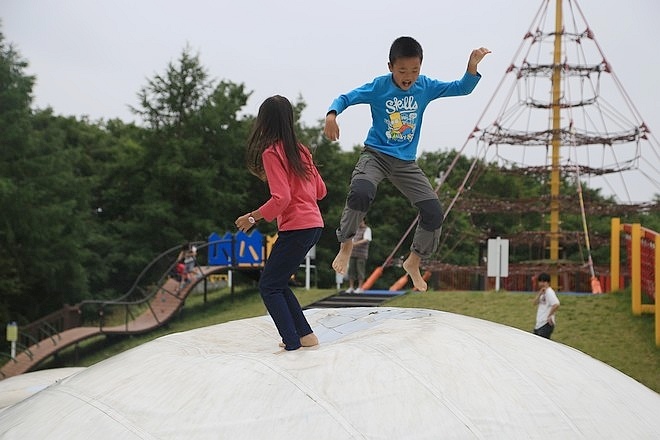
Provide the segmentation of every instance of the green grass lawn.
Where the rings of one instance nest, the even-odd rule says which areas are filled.
[[[552,337],[554,341],[570,346],[614,367],[655,391],[660,393],[660,348],[655,346],[653,315],[633,316],[631,312],[630,293],[576,296],[572,295],[559,295],[561,303],[557,318],[557,327]],[[55,359],[44,364],[43,368],[62,366],[88,366],[123,351],[169,333],[179,332],[234,320],[264,315],[266,311],[260,297],[254,288],[249,288],[231,295],[227,289],[211,293],[208,301],[204,304],[202,295],[198,294],[189,298],[181,314],[164,327],[144,335],[108,338],[98,337],[80,344],[78,348],[66,350]],[[432,291],[424,293],[410,293],[394,298],[387,302],[385,306],[435,309],[480,318],[528,331],[532,329],[536,317],[531,294],[504,292],[442,292]],[[302,305],[307,305],[333,294],[334,290],[311,290],[297,289],[296,293]]]

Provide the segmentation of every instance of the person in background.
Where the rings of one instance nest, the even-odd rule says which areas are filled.
[[[191,243],[185,242],[181,247],[181,249],[177,258],[177,262],[183,264],[183,271],[181,272],[182,284],[184,285],[190,283],[194,278],[194,273],[196,264],[196,260],[197,248]]]
[[[175,270],[176,270],[177,278],[179,282],[179,290],[186,282],[186,280],[185,265],[183,261],[179,261],[176,265]]]
[[[261,104],[248,141],[247,150],[247,167],[250,172],[267,183],[271,197],[258,208],[238,217],[235,222],[237,229],[247,232],[261,219],[268,221],[277,220],[278,236],[265,263],[259,282],[259,290],[263,301],[281,337],[284,349],[288,351],[319,344],[294,293],[289,286],[289,280],[304,260],[308,252],[319,240],[324,224],[317,202],[325,197],[327,192],[326,186],[313,161],[310,150],[300,143],[295,135],[293,107],[288,99],[282,96],[271,96]]]
[[[369,246],[372,239],[372,232],[370,227],[368,227],[364,218],[360,224],[352,240],[353,244],[351,255],[348,268],[348,286],[347,293],[363,293],[362,286],[366,277],[366,262],[368,258]],[[357,286],[354,285],[357,280]]]
[[[196,260],[197,253],[197,249],[195,245],[190,244],[186,250],[184,255],[185,275],[187,284],[195,279],[195,271],[197,263]]]
[[[537,306],[536,322],[533,333],[540,336],[550,339],[556,324],[555,314],[560,305],[560,302],[555,292],[550,286],[550,276],[546,273],[540,273],[537,278],[538,290],[532,303]]]

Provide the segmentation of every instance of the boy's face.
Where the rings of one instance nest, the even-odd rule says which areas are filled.
[[[415,83],[420,73],[421,67],[421,60],[417,57],[412,57],[408,58],[399,58],[394,61],[394,63],[388,63],[388,68],[393,75],[393,79],[396,85],[403,90],[406,91]]]

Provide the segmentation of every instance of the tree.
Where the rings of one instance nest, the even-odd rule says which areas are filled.
[[[13,48],[5,42],[4,36],[0,31],[0,204],[3,208],[0,212],[0,281],[0,289],[3,298],[0,307],[0,319],[7,321],[11,306],[25,289],[25,281],[21,276],[18,256],[20,235],[15,229],[20,219],[16,217],[19,210],[17,206],[20,202],[20,183],[13,175],[17,171],[14,166],[20,158],[28,142],[24,134],[29,131],[30,102],[34,78],[23,73],[27,64]]]
[[[248,199],[250,183],[244,164],[244,148],[248,127],[246,118],[240,117],[240,112],[245,105],[249,96],[243,85],[224,81],[217,83],[210,79],[198,56],[190,54],[190,48],[185,48],[177,63],[170,63],[164,75],[157,75],[138,93],[141,106],[133,111],[144,118],[149,129],[144,139],[145,154],[142,162],[144,181],[141,186],[143,197],[141,203],[133,206],[128,214],[133,218],[144,223],[134,231],[141,237],[150,236],[153,241],[147,245],[153,251],[163,243],[203,240],[213,231],[233,228],[233,222]],[[159,233],[150,233],[155,227]]]
[[[199,56],[190,54],[191,48],[185,47],[177,64],[169,62],[165,76],[157,75],[148,81],[148,85],[142,88],[138,93],[140,101],[140,107],[131,107],[134,113],[142,117],[150,129],[157,131],[163,129],[182,138],[185,133],[179,130],[185,129],[187,120],[198,117],[198,113],[207,102],[209,94],[213,87],[213,83],[208,80],[208,74],[206,70],[200,63]]]
[[[4,318],[20,321],[31,320],[61,306],[66,302],[74,302],[84,297],[87,290],[87,280],[83,265],[82,251],[86,233],[83,219],[88,205],[88,187],[79,174],[80,145],[73,141],[80,132],[78,122],[72,119],[56,118],[48,111],[33,113],[31,109],[31,91],[34,78],[23,74],[27,65],[12,47],[8,46],[0,38],[0,176],[0,202],[3,208],[0,212],[0,261],[4,270],[0,282],[5,300],[2,312]]]

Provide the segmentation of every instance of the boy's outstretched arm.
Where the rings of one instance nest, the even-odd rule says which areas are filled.
[[[477,73],[477,67],[479,63],[487,54],[491,53],[491,51],[484,47],[480,47],[482,48],[475,49],[471,52],[468,63],[467,71],[475,76]]]
[[[339,137],[339,127],[336,120],[336,114],[334,111],[330,111],[326,116],[325,120],[324,129],[324,133],[327,138],[332,141],[336,141]]]

